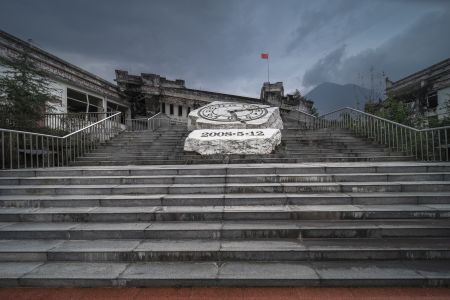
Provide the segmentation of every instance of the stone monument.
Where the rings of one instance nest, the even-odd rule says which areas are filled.
[[[278,107],[273,107],[266,105],[252,104],[233,102],[224,102],[216,101],[191,112],[188,117],[188,130],[205,129],[230,129],[235,128],[244,129],[248,128],[255,129],[268,128],[283,129],[283,124]]]
[[[283,124],[278,107],[272,107],[265,105],[231,102],[222,102],[216,101],[193,111],[189,114],[188,127],[192,131],[186,139],[184,147],[184,151],[193,151],[203,155],[224,154],[270,154],[281,142],[281,133],[280,129],[283,129]]]

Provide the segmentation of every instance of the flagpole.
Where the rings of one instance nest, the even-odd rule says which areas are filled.
[[[269,61],[269,53],[261,53],[261,58],[267,60],[267,82],[270,83],[270,69],[269,64],[270,66]]]

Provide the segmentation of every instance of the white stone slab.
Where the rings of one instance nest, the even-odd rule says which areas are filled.
[[[191,112],[188,119],[188,130],[205,129],[243,129],[268,128],[283,129],[283,124],[278,107],[271,107],[267,105],[251,104],[245,103],[216,101]]]
[[[184,150],[196,152],[202,155],[225,154],[270,154],[281,141],[281,133],[279,129],[217,129],[213,130],[195,130],[189,134],[185,141]]]

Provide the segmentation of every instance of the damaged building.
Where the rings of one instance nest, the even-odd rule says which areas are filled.
[[[284,90],[283,83],[279,82],[273,83],[265,82],[262,87],[260,97],[261,101],[266,104],[279,107],[286,110],[296,110],[310,114],[311,113],[314,102],[303,97],[299,94],[290,94],[284,95]]]
[[[120,92],[126,94],[130,102],[131,108],[131,113],[133,117],[144,116],[150,116],[155,114],[161,112],[173,119],[185,122],[190,111],[212,102],[217,101],[253,103],[261,103],[261,99],[234,95],[186,88],[184,80],[179,79],[173,80],[169,80],[156,74],[151,74],[143,73],[139,75],[131,75],[126,71],[120,70],[116,70],[116,81]]]
[[[394,97],[402,101],[410,104],[416,114],[424,116],[428,119],[442,119],[449,116],[448,108],[450,99],[450,58],[396,81],[391,81],[386,77],[386,94],[390,97]]]
[[[171,80],[156,74],[143,73],[139,75],[132,75],[123,70],[115,70],[116,84],[110,82],[57,57],[50,53],[3,31],[0,31],[0,55],[4,57],[13,57],[27,50],[35,64],[44,71],[52,81],[52,87],[60,100],[60,104],[54,109],[59,113],[100,113],[114,111],[122,111],[122,121],[125,125],[127,120],[134,118],[148,117],[160,112],[165,114],[170,118],[183,122],[187,122],[187,117],[191,111],[214,101],[237,102],[266,104],[280,107],[286,110],[300,110],[308,113],[313,103],[309,101],[303,102],[290,95],[285,96],[282,82],[272,83],[264,83],[260,98],[255,98],[195,89],[187,88],[184,80],[179,79]]]

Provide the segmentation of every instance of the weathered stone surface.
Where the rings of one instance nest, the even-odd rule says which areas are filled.
[[[233,102],[226,102],[216,101],[193,111],[189,114],[188,127],[189,130],[204,129],[243,129],[268,128],[283,129],[283,124],[278,107],[271,107],[267,105],[252,104]]]
[[[190,133],[185,141],[184,150],[196,152],[203,155],[224,154],[270,154],[281,141],[281,133],[279,129],[260,129],[256,130],[248,129],[224,129],[222,130],[196,130]]]
[[[41,287],[64,286],[82,286],[86,287],[101,286],[113,286],[113,280],[116,280],[119,276],[127,268],[127,263],[105,263],[67,262],[48,262],[34,269],[29,273],[25,275],[20,279],[20,283],[25,286],[37,286]]]

